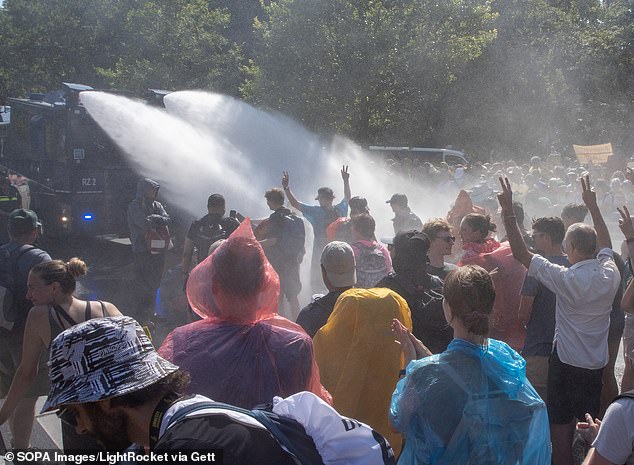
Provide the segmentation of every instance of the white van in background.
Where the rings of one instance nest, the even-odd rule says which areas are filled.
[[[436,164],[443,162],[453,166],[458,165],[466,165],[470,163],[467,156],[461,151],[453,149],[416,147],[376,146],[368,146],[369,152],[380,153],[387,158],[395,158],[400,159],[406,157],[421,159],[426,162],[430,162]]]

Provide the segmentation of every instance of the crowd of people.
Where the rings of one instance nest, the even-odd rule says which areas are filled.
[[[28,447],[36,396],[48,393],[44,411],[57,410],[63,424],[65,447],[78,448],[81,433],[96,439],[84,447],[148,451],[221,449],[224,463],[266,463],[539,464],[572,465],[574,433],[588,441],[587,465],[634,463],[634,349],[634,286],[629,258],[634,249],[634,226],[626,205],[633,188],[634,173],[598,165],[565,167],[533,157],[527,166],[513,162],[454,167],[418,163],[410,159],[385,161],[387,172],[409,176],[453,197],[445,218],[420,218],[410,207],[407,193],[396,193],[386,200],[393,212],[394,238],[382,241],[376,238],[376,222],[363,195],[352,196],[349,166],[342,167],[343,196],[337,204],[332,187],[318,187],[314,205],[299,201],[291,190],[290,173],[282,173],[281,185],[263,193],[272,215],[257,221],[226,210],[225,199],[219,192],[209,195],[206,215],[191,225],[184,243],[181,264],[188,322],[173,329],[156,349],[150,339],[156,323],[154,304],[168,252],[174,247],[169,230],[171,217],[158,200],[159,183],[143,179],[127,212],[134,263],[136,301],[121,310],[106,302],[83,302],[73,295],[76,279],[86,273],[85,263],[76,257],[64,264],[34,246],[40,225],[33,211],[16,208],[8,217],[9,242],[0,247],[4,259],[0,283],[15,299],[3,308],[2,388],[6,397],[0,413],[0,424],[9,420],[16,449]],[[619,387],[615,375],[615,363],[622,340],[625,369]],[[299,264],[311,257],[310,280],[302,283]],[[302,288],[327,291],[300,302]],[[305,254],[307,227],[312,229],[313,250]],[[619,234],[623,247],[612,246]]]

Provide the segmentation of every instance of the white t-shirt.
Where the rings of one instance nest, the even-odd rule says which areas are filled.
[[[554,340],[560,360],[568,365],[588,369],[598,369],[604,367],[609,360],[607,339],[613,300],[620,285],[620,274],[613,258],[612,249],[604,248],[598,254],[596,259],[583,260],[568,268],[552,263],[542,256],[534,255],[528,270],[528,276],[533,276],[556,295],[556,322]]]
[[[623,398],[616,401],[609,406],[604,417],[597,436],[592,445],[601,456],[613,463],[620,464],[634,465],[634,399],[628,398]]]

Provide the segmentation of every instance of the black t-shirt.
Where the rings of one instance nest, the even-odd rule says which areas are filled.
[[[441,279],[433,275],[429,275],[430,281],[426,286],[417,286],[395,273],[391,273],[374,286],[380,288],[387,288],[393,290],[406,300],[410,309],[412,318],[413,334],[419,339],[435,354],[444,351],[453,338],[453,329],[447,324],[442,306],[442,289],[443,283]]]
[[[223,217],[218,214],[207,214],[199,220],[193,222],[187,234],[187,238],[191,240],[196,246],[198,253],[198,263],[207,257],[210,245],[220,239],[226,239],[227,235],[223,228],[222,223]]]
[[[442,267],[436,267],[429,264],[427,266],[427,272],[432,275],[437,276],[441,279],[444,280],[449,272],[457,269],[457,266],[453,264],[445,262]]]
[[[295,465],[293,458],[285,452],[267,429],[236,420],[225,414],[206,414],[184,419],[167,429],[157,442],[153,449],[154,453],[181,451],[189,451],[208,452],[212,450],[220,450],[222,454],[222,461],[215,460],[224,465]]]
[[[318,330],[325,325],[334,308],[335,303],[343,291],[332,291],[321,297],[316,299],[301,310],[296,322],[304,329],[309,336],[314,337]]]

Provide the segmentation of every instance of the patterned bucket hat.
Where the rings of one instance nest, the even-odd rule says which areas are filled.
[[[49,375],[51,384],[48,397],[41,413],[49,411],[66,404],[93,402],[134,392],[153,384],[178,369],[178,367],[159,356],[141,326],[132,318],[123,316],[119,317],[93,319],[72,327],[63,332],[52,341],[50,348]]]

